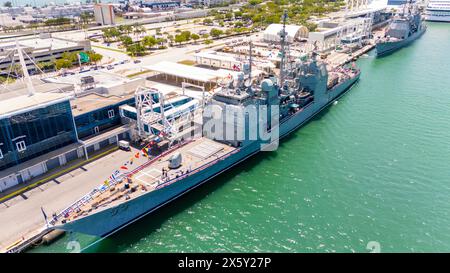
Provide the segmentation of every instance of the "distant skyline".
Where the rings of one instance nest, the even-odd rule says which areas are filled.
[[[0,0],[0,5],[3,7],[6,2],[11,2],[13,6],[24,6],[28,4],[32,6],[36,6],[40,7],[45,5],[49,5],[52,2],[56,4],[75,3],[84,3],[87,1],[85,0],[49,0],[51,1],[45,0]],[[118,2],[118,0],[101,0],[101,2]]]

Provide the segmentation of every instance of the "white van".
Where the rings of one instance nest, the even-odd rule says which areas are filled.
[[[119,142],[119,149],[127,151],[130,151],[131,150],[130,145],[130,143],[128,141],[122,140],[120,141]]]

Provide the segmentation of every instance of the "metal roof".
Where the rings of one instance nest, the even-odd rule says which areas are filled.
[[[0,119],[7,118],[11,116],[23,113],[37,109],[47,107],[47,106],[66,101],[67,101],[71,98],[67,94],[55,93],[35,93],[33,96],[23,95],[8,99],[0,101]]]
[[[293,25],[286,25],[285,28],[287,35],[286,37],[289,42],[293,42],[297,36],[306,37],[307,37],[309,32],[307,28],[303,26]],[[280,39],[280,33],[283,29],[283,25],[281,24],[270,24],[265,30],[263,36],[265,40],[275,41],[279,41]]]
[[[166,61],[162,61],[153,65],[144,66],[144,68],[150,70],[166,74],[188,79],[193,80],[204,82],[213,82],[226,77],[231,73],[223,70],[214,70],[192,66],[175,63]]]

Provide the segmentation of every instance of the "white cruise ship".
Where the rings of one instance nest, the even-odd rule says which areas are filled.
[[[430,0],[428,3],[426,10],[425,16],[425,20],[429,21],[450,22],[450,0]]]

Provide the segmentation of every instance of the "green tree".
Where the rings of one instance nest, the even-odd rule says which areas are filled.
[[[67,61],[71,63],[71,64],[79,62],[78,61],[78,52],[65,52],[61,54],[61,59],[67,60]]]
[[[80,14],[80,21],[81,23],[86,25],[94,18],[93,14],[92,14],[88,12],[84,12]]]
[[[146,32],[146,28],[137,24],[136,23],[133,27],[133,33],[137,36],[142,33],[145,33]]]
[[[102,60],[103,56],[103,55],[100,54],[93,51],[88,51],[87,53],[89,57],[90,62],[92,62],[96,64],[98,62]]]
[[[229,12],[225,14],[225,19],[229,20],[233,19],[233,13],[231,12]]]
[[[180,35],[184,36],[185,40],[188,41],[191,39],[191,32],[189,31],[182,31]]]
[[[144,54],[146,49],[145,48],[141,43],[136,43],[129,45],[127,48],[127,52],[133,56],[139,56]]]
[[[73,64],[74,63],[67,59],[62,59],[64,58],[55,60],[55,66],[57,70],[61,69],[62,68],[70,68]]]
[[[212,19],[206,18],[203,20],[203,24],[206,25],[212,25],[213,23],[213,21],[211,20]]]
[[[183,35],[179,34],[177,34],[176,36],[175,34],[175,37],[174,41],[179,44],[181,44],[181,43],[186,41],[185,37]]]
[[[191,34],[191,38],[195,41],[196,41],[201,38],[200,37],[199,35],[194,33],[195,34]]]
[[[8,1],[4,3],[4,7],[11,8],[12,7],[12,3],[9,1]]]
[[[50,62],[39,62],[36,64],[39,69],[43,71],[49,70],[55,67],[55,66],[54,62],[48,61]]]
[[[142,41],[142,44],[146,47],[150,48],[154,46],[158,43],[157,39],[153,36],[145,36]]]
[[[262,3],[262,0],[249,0],[249,2],[248,3],[253,6],[257,5]]]
[[[223,31],[219,29],[213,28],[212,30],[211,28],[210,35],[215,38],[216,38],[222,35],[223,33]]]
[[[166,42],[166,39],[164,38],[157,38],[156,41],[157,44],[162,45]]]
[[[126,47],[134,43],[133,42],[133,41],[131,37],[129,36],[123,35],[125,36],[121,36],[120,39],[123,45]]]
[[[214,16],[214,19],[218,21],[221,20],[225,19],[225,15],[221,14],[218,14]]]

